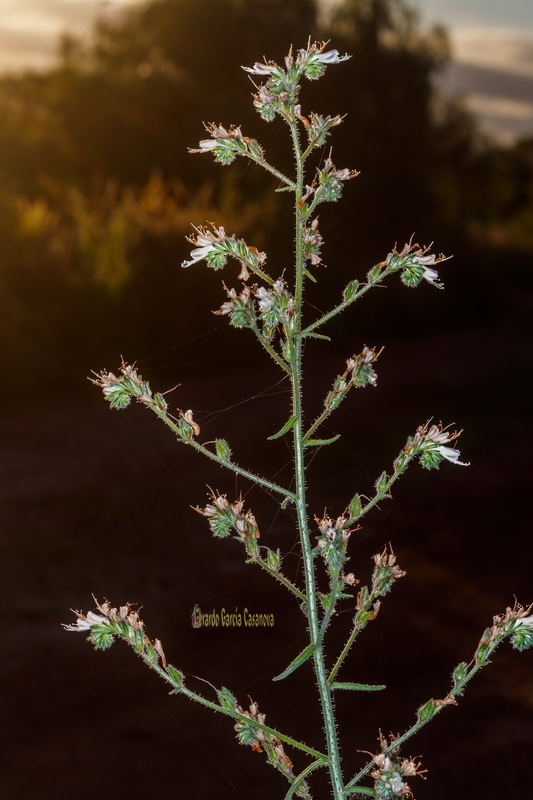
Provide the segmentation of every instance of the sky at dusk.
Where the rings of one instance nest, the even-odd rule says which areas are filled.
[[[419,11],[424,24],[442,23],[448,30],[452,41],[454,60],[440,84],[446,91],[465,96],[472,110],[477,114],[485,129],[507,142],[523,135],[533,135],[533,0],[414,0],[413,4]],[[82,35],[87,34],[95,20],[101,15],[109,14],[134,4],[136,0],[0,0],[0,70],[10,70],[28,67],[46,67],[52,63],[58,35],[66,30]],[[333,6],[337,0],[323,0]]]

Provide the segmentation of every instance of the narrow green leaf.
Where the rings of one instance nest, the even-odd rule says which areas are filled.
[[[306,269],[304,269],[304,275],[310,279],[313,283],[317,283],[317,281],[315,277]]]
[[[332,689],[350,690],[359,691],[378,691],[386,689],[386,685],[369,685],[367,684],[335,682],[330,685]]]
[[[293,187],[291,186],[285,186],[275,189],[274,191],[279,193],[282,192],[293,191]]]
[[[307,337],[320,339],[328,341],[331,341],[331,338],[328,336],[320,334],[315,333],[317,332],[310,331],[310,332],[301,334],[303,337]]]
[[[294,671],[302,664],[311,657],[318,646],[317,644],[313,645],[310,645],[303,650],[289,665],[282,673],[277,676],[273,678],[273,681],[277,681],[285,678]]]
[[[296,416],[292,416],[284,425],[278,432],[268,437],[268,440],[274,440],[282,436],[291,430],[294,426],[296,422]]]
[[[311,439],[304,441],[304,446],[308,447],[309,446],[320,446],[329,444],[334,442],[340,438],[340,434],[335,436],[328,439]]]

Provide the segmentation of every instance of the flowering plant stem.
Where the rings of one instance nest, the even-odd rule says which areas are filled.
[[[295,199],[295,323],[291,343],[291,370],[292,411],[295,421],[293,429],[296,494],[296,507],[302,552],[307,600],[306,604],[309,623],[310,645],[318,645],[320,639],[314,563],[308,525],[305,478],[303,416],[302,409],[302,334],[301,327],[304,280],[304,265],[303,248],[305,219],[302,201],[304,181],[304,166],[296,122],[293,117],[290,124],[297,171]],[[317,646],[313,653],[313,657],[324,721],[332,789],[335,800],[343,800],[344,793],[331,691],[328,683],[322,647]]]
[[[383,691],[385,685],[335,681],[359,633],[377,617],[382,599],[403,574],[390,547],[375,555],[370,587],[362,586],[355,596],[351,593],[360,580],[345,571],[348,541],[365,515],[390,496],[391,488],[416,458],[425,469],[436,469],[445,461],[461,465],[459,450],[449,446],[461,433],[429,421],[418,427],[394,460],[391,473],[381,472],[370,500],[356,493],[336,520],[326,514],[317,521],[317,541],[312,543],[306,492],[305,449],[333,444],[338,435],[327,439],[311,438],[352,389],[377,385],[374,364],[381,352],[365,346],[362,352],[349,358],[324,401],[324,411],[305,430],[302,386],[304,338],[324,338],[316,330],[395,272],[408,288],[425,282],[442,289],[435,267],[443,259],[410,242],[370,269],[363,284],[353,278],[344,289],[342,302],[307,326],[303,326],[303,302],[306,277],[316,280],[309,270],[321,263],[318,218],[310,219],[319,203],[339,200],[344,183],[358,174],[347,169],[337,170],[329,156],[322,162],[310,184],[306,183],[306,163],[315,148],[323,146],[331,128],[341,123],[342,117],[303,116],[298,99],[301,78],[320,78],[327,66],[347,60],[335,50],[325,51],[325,44],[311,44],[285,59],[285,69],[272,62],[257,63],[246,71],[268,78],[258,89],[253,103],[267,122],[279,115],[289,128],[295,163],[294,181],[266,162],[259,142],[242,135],[240,128],[212,124],[206,127],[211,136],[192,152],[212,152],[219,163],[227,164],[240,155],[260,165],[285,184],[279,191],[294,192],[294,270],[292,290],[283,276],[276,280],[265,271],[266,255],[235,236],[227,236],[223,227],[197,228],[190,259],[182,264],[186,268],[204,259],[210,268],[220,270],[231,257],[240,262],[242,291],[225,287],[228,299],[216,313],[229,316],[230,325],[251,330],[266,352],[291,380],[291,416],[271,439],[292,434],[293,482],[291,490],[236,464],[227,440],[200,442],[200,427],[190,410],[170,414],[164,395],[153,392],[134,367],[122,363],[119,376],[103,371],[94,379],[113,409],[123,409],[133,400],[145,405],[162,420],[180,442],[227,469],[278,496],[280,508],[294,505],[303,566],[303,587],[296,586],[282,571],[281,553],[259,545],[259,524],[240,496],[234,503],[216,492],[203,509],[197,507],[218,539],[232,535],[243,544],[247,563],[257,564],[295,596],[307,623],[308,645],[275,680],[283,680],[307,661],[313,662],[326,741],[325,754],[269,727],[254,700],[245,712],[227,688],[216,689],[218,703],[185,687],[183,674],[167,663],[160,641],[148,639],[138,613],[128,605],[115,609],[106,601],[97,605],[98,612],[77,613],[77,622],[66,629],[87,631],[94,646],[103,649],[111,645],[115,637],[121,638],[172,687],[172,691],[234,719],[238,741],[266,754],[267,762],[281,772],[290,784],[284,798],[312,798],[306,780],[319,766],[328,768],[333,800],[343,800],[347,795],[358,794],[388,800],[412,794],[404,778],[418,774],[418,762],[398,757],[399,747],[447,705],[454,704],[469,680],[485,665],[496,646],[507,636],[518,650],[533,645],[533,616],[518,604],[493,620],[493,625],[484,632],[471,664],[460,663],[454,670],[452,691],[442,700],[430,700],[419,709],[416,723],[400,736],[387,740],[380,736],[381,751],[346,784],[343,779],[333,697],[335,691]],[[326,666],[326,636],[339,602],[348,600],[355,612],[345,645],[328,673]],[[295,776],[292,763],[282,748],[284,743],[315,759]],[[329,590],[319,592],[318,565],[323,560]],[[266,287],[247,283],[252,275],[264,280]],[[368,775],[375,780],[373,789],[359,784]],[[301,125],[305,129],[309,145],[301,147]]]

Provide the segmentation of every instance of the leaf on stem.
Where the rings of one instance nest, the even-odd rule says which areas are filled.
[[[273,440],[277,439],[281,437],[290,431],[294,426],[296,422],[296,416],[292,416],[284,425],[278,432],[268,437],[268,440]]]
[[[317,648],[319,644],[311,644],[304,649],[289,665],[284,671],[277,676],[273,678],[273,681],[277,681],[283,679],[293,672],[307,660],[311,657]]]
[[[378,691],[386,689],[386,685],[373,685],[345,682],[335,682],[331,684],[331,689],[351,690],[358,691]]]
[[[309,447],[314,446],[318,446],[327,445],[332,443],[336,441],[340,438],[340,433],[328,439],[314,439],[304,440],[304,446]]]

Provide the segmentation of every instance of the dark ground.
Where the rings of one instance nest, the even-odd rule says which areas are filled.
[[[79,634],[64,633],[60,623],[72,621],[71,608],[92,608],[91,593],[114,603],[139,602],[150,636],[161,638],[169,661],[185,671],[189,684],[211,697],[212,689],[191,676],[229,686],[244,705],[251,694],[273,725],[321,749],[321,725],[314,712],[313,681],[306,666],[280,684],[270,682],[304,646],[301,616],[295,603],[255,567],[243,565],[237,542],[213,540],[203,519],[189,508],[204,501],[207,484],[232,496],[249,488],[178,445],[141,407],[113,414],[90,385],[75,401],[38,401],[2,418],[2,656],[4,699],[2,798],[32,800],[158,798],[271,800],[284,795],[285,785],[259,755],[236,744],[230,722],[173,696],[121,642],[105,653],[95,653]],[[524,604],[533,600],[531,527],[529,509],[531,489],[531,295],[509,295],[499,319],[410,341],[389,341],[378,366],[378,388],[354,393],[330,425],[344,437],[315,460],[310,469],[312,513],[340,513],[355,490],[369,492],[379,472],[388,466],[415,427],[432,415],[466,429],[459,445],[468,468],[445,463],[437,474],[412,467],[381,512],[374,511],[351,541],[351,569],[364,581],[369,579],[371,555],[390,541],[407,576],[396,587],[346,663],[340,679],[387,684],[388,691],[337,701],[347,777],[367,759],[358,750],[375,750],[378,730],[400,732],[414,722],[416,708],[430,697],[445,697],[454,665],[471,657],[483,628],[516,597]],[[449,708],[405,747],[404,755],[422,755],[428,778],[412,785],[417,800],[501,800],[532,795],[530,760],[533,738],[533,654],[513,652],[506,644],[467,691],[458,708]],[[233,443],[238,462],[251,467],[258,456],[270,476],[288,459],[283,441],[264,443],[284,419],[279,403],[287,398],[284,385],[245,405],[233,405],[276,384],[276,370],[260,357],[229,361],[213,376],[173,369],[165,386],[183,380],[173,402],[197,410],[204,441],[223,434]],[[197,602],[204,610],[239,607],[275,613],[273,630],[192,630],[189,613]],[[267,495],[254,489],[246,498],[259,520],[263,543],[289,551],[295,542],[290,514],[275,516],[276,506]],[[360,342],[333,351],[317,343],[321,382],[315,403],[347,356],[360,350]],[[337,619],[334,654],[350,617]],[[287,570],[299,575],[296,555],[286,558]],[[320,785],[315,796],[324,800],[329,792]],[[234,406],[217,417],[208,412]]]

